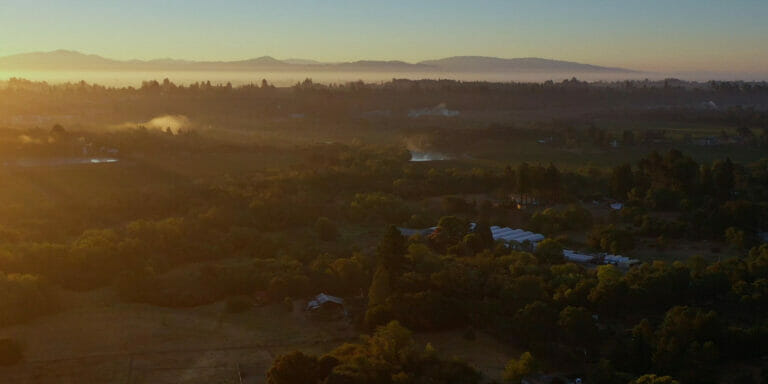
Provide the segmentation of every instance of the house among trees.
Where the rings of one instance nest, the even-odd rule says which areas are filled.
[[[567,249],[563,249],[563,255],[565,259],[572,262],[585,263],[590,263],[595,260],[595,256],[578,252],[573,250]]]
[[[325,293],[320,293],[307,303],[306,311],[323,315],[325,317],[333,317],[336,315],[341,314],[346,317],[348,313],[346,309],[344,300],[338,297],[324,294]]]

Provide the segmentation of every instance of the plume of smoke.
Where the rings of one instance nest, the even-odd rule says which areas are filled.
[[[432,145],[429,137],[425,135],[414,135],[403,139],[405,147],[412,152],[422,152],[431,150]]]
[[[424,116],[432,116],[453,117],[457,116],[461,113],[457,110],[452,110],[448,109],[446,103],[441,103],[436,106],[432,108],[417,109],[411,110],[407,115],[412,118],[416,118]]]
[[[448,155],[435,151],[431,148],[433,147],[428,136],[419,135],[403,139],[406,147],[411,154],[411,161],[414,162],[434,161],[447,160],[451,158]]]
[[[183,115],[162,115],[154,118],[148,121],[136,123],[134,122],[128,122],[115,126],[115,128],[129,128],[144,127],[148,129],[160,130],[165,131],[169,129],[173,134],[177,134],[181,131],[187,130],[191,128],[192,124],[189,118]]]
[[[20,143],[25,144],[38,144],[51,143],[55,142],[55,138],[48,136],[44,138],[36,138],[26,134],[23,134],[17,137]]]

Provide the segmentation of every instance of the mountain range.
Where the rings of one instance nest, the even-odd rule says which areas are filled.
[[[350,62],[329,63],[303,59],[292,59],[280,60],[267,56],[250,59],[233,61],[196,61],[172,59],[137,60],[114,60],[95,55],[65,50],[58,50],[50,52],[36,52],[0,57],[0,70],[76,71],[269,71],[304,72],[310,71],[349,72],[436,72],[459,73],[535,73],[540,72],[563,73],[631,73],[635,71],[626,69],[539,58],[504,58],[473,56],[458,56],[412,63],[401,61],[383,61],[365,60]]]

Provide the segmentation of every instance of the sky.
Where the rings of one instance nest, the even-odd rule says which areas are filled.
[[[141,59],[172,58],[196,60],[227,60],[251,58],[267,55],[282,59],[306,58],[324,61],[350,61],[363,59],[416,61],[459,55],[474,55],[504,57],[540,57],[651,71],[689,71],[768,72],[768,0],[611,0],[477,0],[471,1],[449,0],[315,0],[0,0],[0,56],[27,52],[69,49],[116,59]]]

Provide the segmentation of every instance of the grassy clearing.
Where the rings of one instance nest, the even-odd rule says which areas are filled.
[[[186,309],[172,309],[139,304],[120,303],[108,289],[86,293],[63,293],[68,310],[27,324],[1,329],[0,336],[19,340],[24,348],[25,362],[18,366],[0,369],[0,381],[20,383],[46,383],[75,382],[103,383],[126,382],[132,358],[133,362],[131,383],[234,383],[239,363],[253,372],[255,366],[264,368],[259,375],[251,374],[261,378],[276,354],[296,348],[314,352],[326,352],[345,340],[354,340],[358,333],[344,322],[309,320],[300,309],[301,303],[297,302],[295,311],[289,314],[280,305],[255,308],[239,314],[228,314],[222,303]]]
[[[657,260],[669,262],[680,261],[685,261],[694,256],[700,256],[709,262],[713,262],[743,255],[743,253],[736,250],[724,243],[711,241],[693,241],[681,239],[667,239],[667,246],[660,248],[656,246],[656,240],[649,238],[640,238],[637,242],[637,248],[627,254],[645,262],[649,262]]]
[[[359,332],[344,321],[321,321],[307,318],[301,309],[305,302],[296,300],[293,312],[288,312],[280,305],[254,308],[239,314],[227,313],[223,303],[183,309],[164,308],[140,304],[120,303],[108,288],[86,293],[63,292],[62,297],[67,309],[55,315],[41,318],[27,324],[0,329],[0,337],[18,339],[24,347],[25,361],[20,365],[0,369],[0,382],[29,383],[238,383],[238,368],[248,383],[261,383],[275,356],[295,350],[316,354],[326,353],[344,342],[357,340]],[[500,380],[506,361],[521,352],[479,331],[474,340],[468,340],[458,331],[416,334],[418,342],[432,344],[442,357],[466,360],[491,379]]]

